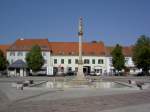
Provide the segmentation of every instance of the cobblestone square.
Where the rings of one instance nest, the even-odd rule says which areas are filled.
[[[150,90],[148,89],[141,90],[137,89],[132,89],[134,90],[128,89],[115,90],[111,89],[85,89],[81,88],[75,89],[57,90],[59,89],[52,90],[46,89],[34,90],[30,89],[18,90],[10,86],[10,81],[12,81],[12,79],[8,80],[9,79],[5,79],[2,81],[0,81],[0,100],[1,102],[0,107],[0,112],[121,112],[135,112],[133,111],[140,112],[149,112],[150,102]],[[120,79],[125,81],[126,79],[125,77],[124,79]],[[112,79],[115,80],[120,80],[118,79]],[[40,79],[39,77],[38,80]]]

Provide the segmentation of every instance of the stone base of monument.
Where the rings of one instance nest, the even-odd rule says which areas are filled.
[[[86,80],[76,80],[74,79],[68,82],[68,84],[72,86],[76,86],[85,85],[90,85],[92,83],[90,81]]]
[[[75,86],[86,85],[88,85],[92,82],[88,80],[87,80],[85,76],[84,77],[83,69],[83,65],[81,64],[78,65],[78,70],[77,75],[74,79],[68,82],[70,85]]]
[[[87,85],[91,84],[91,81],[87,80],[85,76],[84,75],[84,74],[80,76],[78,73],[77,76],[72,80],[68,82],[70,85],[78,86],[81,85]]]

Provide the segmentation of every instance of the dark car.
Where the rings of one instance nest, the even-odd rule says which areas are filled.
[[[67,76],[76,75],[76,72],[74,71],[68,71],[66,74]]]
[[[7,71],[5,69],[4,71],[0,71],[0,76],[7,76]]]
[[[150,73],[147,73],[141,72],[135,75],[138,76],[149,76],[150,74]]]

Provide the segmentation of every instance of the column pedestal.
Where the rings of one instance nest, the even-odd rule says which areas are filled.
[[[83,65],[81,64],[78,65],[78,70],[77,75],[71,82],[70,80],[70,84],[74,86],[87,85],[91,83],[86,79],[86,77],[84,76],[83,69]]]
[[[86,80],[86,79],[83,72],[83,65],[81,64],[78,65],[78,70],[76,78],[76,80]]]

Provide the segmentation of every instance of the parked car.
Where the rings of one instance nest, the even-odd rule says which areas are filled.
[[[0,71],[0,76],[7,76],[7,71],[5,69],[4,71]]]
[[[33,75],[31,76],[46,76],[46,71],[45,70],[41,70],[39,71],[30,73]]]
[[[66,74],[67,76],[76,75],[76,72],[74,71],[68,71]]]
[[[150,74],[150,73],[148,73],[140,72],[135,75],[136,76],[149,76]]]
[[[91,71],[90,74],[92,76],[96,76],[96,73],[93,71]]]

